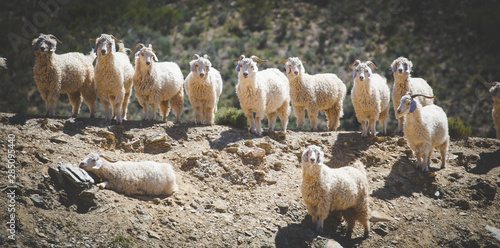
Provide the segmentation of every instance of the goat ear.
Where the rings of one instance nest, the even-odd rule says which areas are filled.
[[[355,79],[356,78],[357,70],[355,70],[357,69],[353,70],[352,78]]]
[[[412,66],[410,65],[408,65],[407,70],[408,73],[411,73],[412,71]]]
[[[235,70],[238,72],[240,72],[240,65],[238,64]]]
[[[413,100],[412,99],[410,108],[409,113],[413,113],[417,108],[417,105],[415,100]]]
[[[56,50],[56,45],[50,45],[50,50],[51,52],[55,52]]]
[[[32,43],[33,47],[33,50],[36,50],[34,51],[38,50],[39,43],[39,39],[37,38],[38,39],[34,39]]]
[[[395,64],[392,68],[392,72],[394,73],[398,70],[397,69]]]
[[[325,163],[324,162],[324,153],[323,152],[319,152],[318,163],[319,164]]]
[[[372,75],[372,71],[370,70],[368,70],[368,76],[370,79]]]
[[[303,153],[302,157],[302,161],[305,162],[309,162],[309,149],[306,149]]]
[[[93,169],[97,170],[101,168],[103,164],[103,160],[102,158],[98,158],[100,159],[96,160],[92,167],[92,169]]]
[[[96,42],[94,49],[94,53],[97,53],[97,49],[99,45],[99,42]]]
[[[159,61],[156,55],[154,53],[153,55],[154,59],[157,63]]]

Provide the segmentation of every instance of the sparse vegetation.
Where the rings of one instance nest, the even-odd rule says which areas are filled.
[[[242,129],[247,127],[247,120],[245,115],[244,114],[243,110],[234,108],[235,107],[221,107],[216,114],[215,119],[215,123],[218,125],[227,125]]]
[[[115,237],[112,242],[112,247],[115,248],[127,248],[132,247],[133,244],[132,239],[129,238],[122,235],[119,235]]]
[[[472,129],[470,125],[466,125],[460,118],[448,118],[449,133],[451,138],[458,139],[462,139],[470,137],[472,133]]]

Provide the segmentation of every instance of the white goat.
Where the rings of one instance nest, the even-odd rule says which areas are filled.
[[[449,143],[448,122],[446,113],[444,112],[442,108],[433,104],[432,105],[422,106],[420,102],[414,100],[415,97],[422,96],[428,98],[434,98],[434,96],[427,96],[420,94],[415,94],[411,96],[409,92],[401,98],[399,107],[397,109],[397,114],[406,116],[405,131],[405,137],[408,141],[410,147],[414,152],[417,158],[417,167],[422,169],[424,171],[429,171],[431,153],[434,147],[438,149],[441,155],[441,168],[446,168],[446,163],[447,151]]]
[[[241,54],[240,58],[232,61],[239,61],[236,70],[238,73],[238,83],[236,86],[236,91],[242,108],[250,124],[249,131],[259,136],[262,134],[261,125],[261,120],[267,115],[269,122],[269,130],[274,131],[277,115],[279,115],[282,124],[281,131],[286,132],[288,121],[288,117],[290,113],[289,107],[290,97],[290,89],[287,77],[277,69],[274,68],[261,71],[258,70],[257,63],[252,60],[254,59],[259,62],[267,62],[260,59],[256,56],[252,56],[248,58]],[[255,112],[255,122],[254,119],[253,112]]]
[[[212,67],[211,62],[207,59],[209,58],[206,54],[201,58],[197,53],[190,58],[197,57],[190,62],[191,71],[186,78],[184,83],[188,97],[195,112],[195,120],[196,124],[200,124],[204,122],[209,125],[213,125],[214,123],[215,114],[217,111],[217,105],[222,89],[223,84],[221,75],[220,75],[219,71]]]
[[[351,92],[351,98],[358,122],[360,122],[363,128],[362,137],[365,137],[370,134],[375,137],[376,133],[375,127],[377,119],[382,127],[382,131],[384,135],[386,134],[387,120],[389,116],[390,103],[390,91],[385,78],[376,73],[372,73],[370,66],[376,69],[378,69],[373,62],[369,61],[363,62],[357,60],[349,67],[354,67],[353,75],[354,85]]]
[[[166,118],[170,111],[171,105],[176,118],[176,122],[180,122],[180,118],[182,113],[184,102],[184,97],[183,84],[184,80],[183,75],[178,65],[174,62],[163,62],[159,63],[156,55],[151,44],[147,47],[140,43],[134,48],[134,52],[140,46],[140,50],[135,54],[135,73],[133,77],[134,87],[136,96],[140,104],[143,108],[144,114],[144,120],[149,119],[149,105],[151,105],[152,113],[151,120],[155,120],[158,107],[160,107],[160,113],[164,122]]]
[[[95,67],[95,78],[96,86],[100,99],[104,106],[107,121],[111,121],[115,117],[118,124],[122,124],[124,119],[126,121],[128,103],[131,95],[134,70],[133,66],[132,66],[123,46],[122,41],[117,40],[114,36],[105,34],[103,34],[96,39],[96,43],[94,51],[97,55],[97,63]],[[115,42],[118,42],[120,46],[120,51],[116,53]]]
[[[306,205],[309,214],[312,218],[318,232],[322,232],[324,221],[331,211],[339,211],[347,222],[347,231],[346,236],[350,238],[356,222],[357,221],[364,226],[364,237],[369,237],[370,227],[369,220],[370,216],[368,186],[368,182],[364,166],[360,161],[356,161],[353,166],[347,166],[339,168],[330,168],[324,164],[324,155],[320,148],[314,145],[310,145],[303,153],[302,158],[302,164],[303,178],[301,188],[301,193]]]
[[[420,78],[412,78],[410,74],[412,71],[413,63],[404,57],[399,57],[392,62],[391,67],[394,77],[394,82],[392,96],[394,109],[397,109],[399,103],[402,96],[409,92],[413,94],[422,94],[430,96],[433,95],[433,90],[424,79]],[[395,115],[398,120],[398,132],[403,134],[404,130],[404,117],[400,116],[396,113]],[[433,99],[428,99],[422,98],[418,100],[422,106],[425,106],[433,104]]]
[[[339,125],[339,120],[343,115],[343,103],[346,93],[346,86],[335,74],[329,73],[310,75],[306,73],[302,61],[296,57],[292,57],[284,62],[286,71],[290,86],[290,94],[294,112],[297,118],[297,129],[301,130],[305,121],[305,109],[307,109],[313,131],[317,131],[318,119],[318,111],[324,110],[326,114],[328,122],[328,130],[333,131],[337,129]]]
[[[496,131],[496,135],[497,139],[500,139],[500,82],[491,83],[492,86],[489,91],[493,99],[494,105],[492,111],[492,116],[494,123]]]
[[[7,68],[7,59],[2,57],[0,57],[0,68],[8,69]]]
[[[168,163],[159,163],[150,161],[134,162],[113,160],[103,155],[99,155],[91,153],[80,163],[79,167],[87,171],[92,172],[101,178],[103,182],[97,185],[101,188],[107,188],[129,195],[169,195],[178,190],[178,186],[176,182],[176,177],[172,165]]]
[[[96,56],[92,53],[88,57],[81,53],[72,52],[74,53],[55,54],[57,43],[62,43],[53,35],[49,34],[47,35],[41,34],[38,38],[34,39],[32,43],[36,58],[36,63],[34,67],[34,78],[42,98],[46,104],[47,115],[50,117],[55,117],[56,106],[60,93],[66,93],[72,105],[72,116],[77,117],[79,113],[82,101],[82,96],[89,108],[91,118],[95,116],[96,108],[97,94],[95,90],[94,77],[94,69],[92,64]]]

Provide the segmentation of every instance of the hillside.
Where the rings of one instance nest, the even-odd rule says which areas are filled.
[[[433,152],[431,173],[424,173],[415,169],[411,151],[403,138],[396,136],[379,136],[375,138],[361,138],[359,132],[300,132],[290,129],[285,135],[270,133],[260,137],[249,135],[247,131],[224,126],[198,126],[188,123],[126,121],[123,126],[108,125],[103,119],[71,118],[47,118],[31,115],[2,113],[0,117],[0,177],[6,179],[15,174],[15,203],[9,199],[10,181],[0,180],[1,206],[14,203],[15,215],[15,242],[10,242],[5,228],[0,231],[0,246],[5,247],[273,247],[332,247],[334,240],[346,247],[500,247],[500,240],[487,230],[500,230],[500,140],[484,138],[470,138],[451,141],[449,167],[439,170],[438,151]],[[327,219],[324,233],[319,234],[315,232],[300,195],[301,173],[300,154],[308,144],[316,144],[333,157],[326,160],[330,167],[345,166],[358,158],[366,165],[370,184],[371,209],[394,219],[388,222],[372,222],[370,238],[362,239],[362,228],[357,224],[351,241],[342,235],[344,226],[334,218]],[[180,190],[172,195],[157,198],[146,196],[125,196],[110,190],[100,190],[95,187],[82,193],[74,191],[67,185],[56,185],[48,170],[57,167],[57,163],[69,163],[76,165],[91,151],[105,154],[113,158],[133,161],[146,160],[171,162],[178,177]],[[264,158],[251,158],[244,155],[254,146],[263,147],[266,151]],[[9,171],[8,152],[10,148],[14,149],[16,157],[14,171]],[[0,213],[0,220],[10,220],[10,215],[6,207]]]
[[[173,61],[179,64],[185,77],[189,73],[188,60],[194,54],[209,54],[214,68],[220,71],[225,85],[218,107],[227,106],[240,107],[233,88],[238,83],[233,60],[243,54],[249,56],[253,54],[270,62],[259,65],[259,69],[272,68],[284,69],[280,63],[293,55],[305,61],[306,72],[313,74],[323,72],[337,74],[350,89],[352,85],[350,64],[357,59],[373,61],[380,69],[375,71],[388,78],[388,83],[391,87],[394,79],[389,70],[391,62],[399,56],[408,57],[414,64],[412,76],[425,78],[435,91],[437,104],[443,107],[451,119],[459,119],[472,129],[472,137],[495,137],[491,116],[492,101],[485,82],[499,81],[497,41],[500,37],[500,2],[496,0],[475,1],[471,0],[445,0],[437,2],[409,1],[305,1],[293,0],[287,1],[245,0],[221,1],[176,0],[172,1],[120,0],[100,1],[46,1],[26,0],[21,4],[17,1],[5,1],[0,12],[0,56],[8,58],[8,70],[0,69],[0,112],[45,114],[45,107],[33,79],[34,56],[31,41],[41,33],[49,33],[58,37],[63,43],[57,46],[57,53],[76,52],[88,53],[95,46],[90,40],[105,32],[123,40],[127,47],[133,48],[137,43],[152,44],[160,61]],[[343,131],[360,131],[348,93],[345,103],[345,117],[339,128]],[[57,108],[57,116],[68,116],[71,110],[67,95],[62,95]],[[140,120],[142,111],[134,95],[129,108],[130,119]],[[392,110],[388,129],[393,130],[396,124]],[[98,117],[103,117],[103,106],[99,104]],[[187,113],[192,107],[186,98],[185,109]],[[192,115],[184,115],[187,121],[193,121]]]

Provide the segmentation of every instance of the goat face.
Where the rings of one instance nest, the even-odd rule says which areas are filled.
[[[372,70],[371,69],[368,65],[364,63],[361,63],[354,69],[353,74],[353,79],[356,79],[356,75],[358,77],[359,81],[363,81],[367,78],[371,78],[372,74]]]
[[[411,97],[410,93],[405,94],[400,100],[400,104],[396,112],[398,116],[401,116],[407,113],[413,113],[416,109],[417,106],[415,100]]]
[[[32,41],[33,48],[37,53],[37,51],[43,54],[46,53],[53,53],[56,51],[57,43],[58,41],[56,37],[52,35],[46,35],[42,34],[37,38]]]
[[[412,70],[412,62],[407,59],[403,57],[399,57],[398,59],[394,60],[392,64],[391,63],[391,68],[394,74],[398,73],[401,74],[410,74]]]
[[[135,54],[136,60],[141,61],[138,63],[143,63],[147,66],[151,66],[153,64],[153,60],[156,61],[158,61],[158,59],[154,52],[153,53],[152,49],[146,48],[144,48]]]
[[[303,74],[304,72],[304,67],[302,62],[299,58],[295,57],[293,58],[289,58],[285,65],[286,70],[288,75],[293,75],[298,76]]]
[[[254,76],[252,75],[256,75],[254,73],[258,72],[258,70],[257,63],[253,61],[253,60],[249,58],[245,58],[240,61],[236,69],[244,78],[248,78]]]
[[[307,147],[307,148],[303,153],[302,158],[302,162],[304,163],[319,164],[323,164],[324,162],[324,154],[319,147],[314,145],[311,145]]]
[[[80,161],[79,167],[87,171],[95,170],[99,169],[102,165],[102,160],[98,154],[90,153],[81,163]]]
[[[500,82],[496,82],[494,83],[490,83],[494,86],[492,87],[491,87],[489,91],[491,96],[492,96],[493,99],[500,99]]]
[[[197,73],[200,78],[204,78],[208,73],[211,66],[211,62],[208,59],[201,57],[196,60],[191,61],[190,66],[191,64],[191,70],[193,73]]]
[[[113,36],[104,34],[103,34],[96,40],[96,44],[94,48],[94,52],[99,55],[99,52],[101,56],[105,56],[114,52],[115,52],[115,42],[113,38]]]

